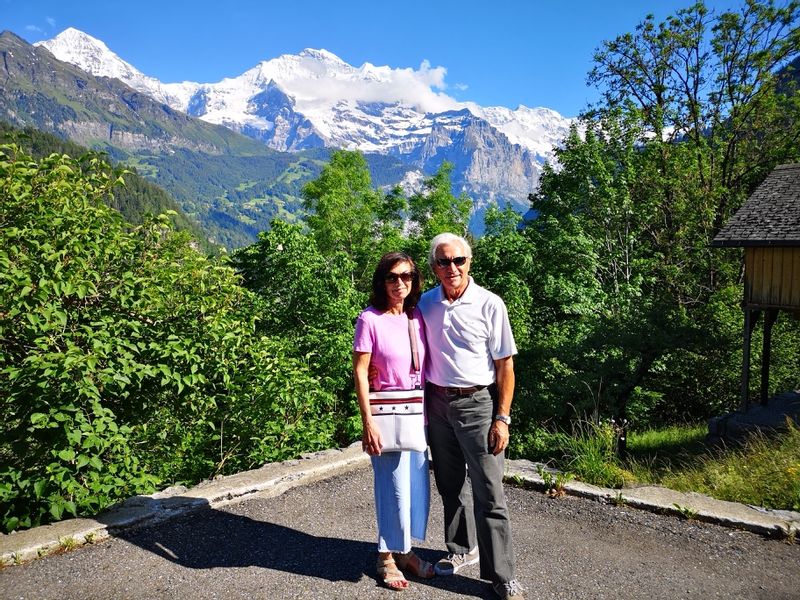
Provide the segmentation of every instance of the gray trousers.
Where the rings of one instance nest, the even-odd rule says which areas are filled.
[[[488,433],[494,417],[496,404],[487,388],[468,396],[457,398],[449,398],[430,385],[426,388],[426,401],[428,413],[428,440],[432,455],[435,479],[444,506],[445,540],[448,551],[454,553],[466,553],[477,545],[480,553],[480,578],[496,582],[508,582],[515,578],[515,559],[512,547],[509,515],[502,483],[504,468],[503,453],[494,456],[488,446]],[[466,472],[471,483],[473,502],[472,511],[468,505],[469,490]]]

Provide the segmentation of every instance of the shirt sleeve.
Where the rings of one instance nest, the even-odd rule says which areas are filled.
[[[493,360],[505,358],[518,354],[510,324],[507,309],[503,301],[498,297],[491,303],[489,314],[491,335],[490,344],[490,353]]]
[[[362,312],[359,316],[356,322],[353,349],[356,352],[372,353],[375,340],[374,339],[374,330],[366,317],[366,314]]]

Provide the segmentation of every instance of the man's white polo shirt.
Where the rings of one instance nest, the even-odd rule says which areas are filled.
[[[517,353],[505,304],[499,296],[479,286],[469,276],[469,283],[463,295],[452,303],[447,300],[441,285],[423,294],[418,305],[425,321],[428,358],[426,379],[438,385],[448,387],[468,387],[478,385],[489,385],[495,381],[494,360],[508,357]]]

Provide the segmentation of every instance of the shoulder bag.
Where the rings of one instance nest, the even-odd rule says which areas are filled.
[[[410,450],[422,452],[427,448],[425,432],[423,405],[423,391],[420,385],[420,374],[419,355],[416,341],[416,333],[413,328],[413,321],[409,315],[408,328],[412,359],[411,372],[416,385],[413,389],[370,392],[369,399],[371,413],[380,432],[382,443],[382,452],[392,452]]]

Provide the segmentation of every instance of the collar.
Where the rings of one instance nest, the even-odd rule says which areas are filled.
[[[469,283],[462,296],[453,302],[454,303],[470,304],[474,302],[477,294],[478,294],[478,287],[472,276],[468,276]],[[440,282],[439,288],[440,302],[451,304],[447,298],[445,292],[443,285]]]

